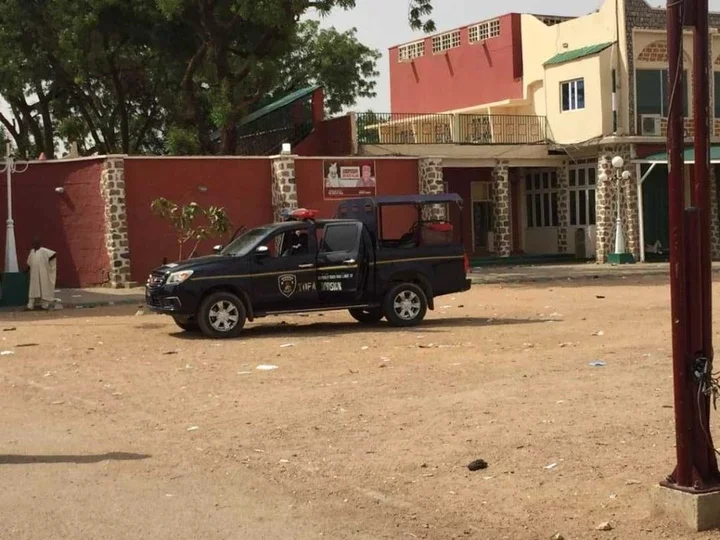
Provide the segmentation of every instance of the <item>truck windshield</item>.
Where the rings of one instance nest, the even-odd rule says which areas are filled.
[[[249,254],[268,233],[269,229],[265,227],[248,230],[238,237],[221,251],[222,255],[238,257],[241,257]]]

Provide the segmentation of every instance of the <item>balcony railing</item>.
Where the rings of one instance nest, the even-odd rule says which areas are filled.
[[[356,119],[359,144],[460,144],[483,145],[534,145],[548,143],[548,132],[546,118],[542,116],[522,115],[441,114],[381,113],[357,113]]]

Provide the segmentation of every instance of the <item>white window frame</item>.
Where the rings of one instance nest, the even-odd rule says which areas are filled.
[[[398,47],[398,62],[410,62],[416,58],[423,57],[425,53],[425,40],[415,42],[411,43]]]
[[[438,54],[454,48],[460,47],[461,43],[461,34],[459,29],[439,35],[432,38],[432,50],[433,54]]]
[[[585,91],[586,87],[585,82],[583,77],[582,77],[571,80],[560,82],[560,112],[570,112],[585,109],[586,103],[586,95]],[[563,102],[563,91],[566,86],[568,87],[569,101],[569,108],[565,109]],[[577,105],[579,100],[578,83],[582,82],[583,90],[583,102],[582,106]]]
[[[534,169],[527,171],[525,178],[525,228],[530,229],[539,229],[556,228],[560,226],[559,219],[559,185],[556,169]],[[538,198],[540,202],[539,215],[536,203]],[[546,198],[549,213],[546,217]],[[557,219],[553,224],[553,214]],[[528,197],[531,202],[528,207]],[[528,188],[528,180],[530,180],[530,185]]]
[[[571,166],[568,171],[568,225],[571,227],[588,227],[595,226],[597,221],[597,165],[594,163],[583,163]],[[573,192],[575,195],[575,224],[572,218]],[[583,204],[585,208],[585,220],[580,220],[581,214],[580,209]],[[585,180],[583,185],[580,185],[580,170],[584,171]],[[591,213],[595,215],[595,223],[591,223]],[[591,206],[595,206],[594,210],[591,212]]]
[[[472,26],[468,28],[468,40],[470,44],[486,41],[486,40],[500,36],[501,32],[500,19],[492,19]]]

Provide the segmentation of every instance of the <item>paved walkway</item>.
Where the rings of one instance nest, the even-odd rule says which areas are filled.
[[[642,263],[616,266],[604,264],[587,263],[585,264],[500,267],[473,268],[471,276],[474,284],[488,284],[509,283],[516,284],[561,281],[597,279],[603,280],[636,278],[669,275],[669,263]],[[713,263],[713,274],[720,274],[720,263]]]
[[[144,293],[144,288],[121,289],[99,288],[88,288],[84,289],[63,289],[56,291],[55,296],[62,304],[66,308],[86,308],[103,306],[122,305],[137,305],[144,304],[145,300]]]
[[[669,265],[665,263],[639,264],[616,266],[587,263],[589,264],[497,267],[474,268],[471,275],[474,284],[523,284],[560,281],[598,279],[602,280],[638,278],[650,276],[668,276]],[[124,289],[88,288],[86,289],[64,289],[56,292],[56,298],[60,299],[65,308],[85,308],[118,305],[144,305],[144,288]],[[713,263],[713,272],[720,276],[720,263]]]

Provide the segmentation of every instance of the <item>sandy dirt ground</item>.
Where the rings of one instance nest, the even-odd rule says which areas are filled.
[[[691,534],[672,520],[651,515],[650,491],[672,469],[674,461],[668,287],[662,280],[633,283],[628,282],[542,285],[532,287],[480,286],[465,294],[441,299],[423,327],[407,331],[358,325],[343,313],[267,319],[249,325],[242,339],[217,343],[178,331],[169,318],[154,315],[136,316],[132,307],[66,311],[49,314],[0,314],[0,351],[12,351],[0,356],[0,538],[5,539],[363,539],[549,539],[558,532],[566,539],[720,539],[720,533]],[[471,473],[466,465],[481,457],[489,468]],[[610,522],[612,531],[596,531],[600,522]],[[278,366],[268,372],[256,368],[262,365]]]

